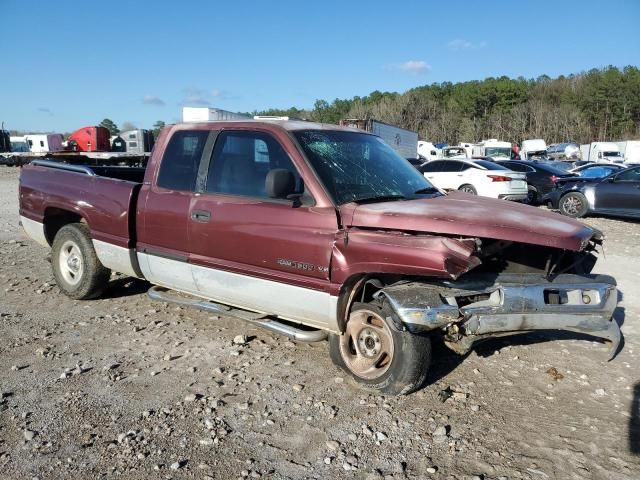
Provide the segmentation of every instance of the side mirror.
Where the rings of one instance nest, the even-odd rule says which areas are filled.
[[[265,182],[265,190],[269,198],[285,199],[289,196],[295,193],[295,177],[288,169],[273,169],[268,172]]]

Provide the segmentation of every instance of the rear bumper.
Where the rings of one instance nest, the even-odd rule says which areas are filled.
[[[527,332],[557,330],[575,332],[600,338],[610,342],[609,360],[614,357],[619,347],[621,335],[619,327],[612,316],[617,304],[617,290],[615,280],[607,276],[596,276],[560,275],[551,282],[538,275],[527,274],[505,275],[492,279],[480,276],[457,282],[444,282],[439,285],[416,283],[397,284],[383,289],[380,293],[387,298],[407,330],[414,332],[439,330],[444,333],[447,346],[459,353],[466,353],[478,342],[485,339]]]

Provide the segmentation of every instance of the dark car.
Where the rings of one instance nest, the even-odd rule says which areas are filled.
[[[576,177],[573,181],[559,182],[557,187],[548,198],[550,204],[553,208],[557,208],[562,214],[573,217],[581,217],[593,213],[621,217],[640,218],[640,166],[619,170],[603,178]]]
[[[591,163],[572,169],[571,172],[576,174],[581,177],[594,178],[602,178],[607,176],[615,172],[626,168],[626,166],[621,164],[607,163]]]
[[[497,162],[513,171],[525,173],[528,185],[529,195],[527,201],[531,204],[539,204],[553,189],[557,180],[561,178],[571,178],[576,176],[547,162],[516,160],[505,160]]]

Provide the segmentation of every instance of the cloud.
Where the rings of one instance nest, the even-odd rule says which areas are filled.
[[[397,69],[414,74],[422,74],[427,73],[431,71],[431,66],[422,60],[410,60],[403,63],[394,66]]]
[[[37,110],[38,112],[47,114],[48,115],[53,116],[53,112],[47,107],[39,107]]]
[[[160,98],[155,96],[147,95],[142,98],[142,103],[146,105],[163,106],[165,105],[165,102]]]
[[[484,48],[489,45],[486,41],[482,41],[475,43],[464,39],[458,38],[448,42],[447,47],[452,50],[467,50],[471,49],[472,50]]]
[[[196,88],[187,88],[183,90],[183,95],[184,94],[182,103],[187,104],[201,106],[208,105],[210,102],[210,97],[208,93],[204,90]]]
[[[240,98],[238,95],[232,95],[229,91],[217,89],[207,90],[196,88],[187,88],[183,90],[183,96],[182,105],[205,106],[211,105],[212,102],[219,101],[236,100]]]

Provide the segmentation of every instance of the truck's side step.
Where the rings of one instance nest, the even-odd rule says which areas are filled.
[[[322,341],[327,339],[328,333],[322,330],[312,329],[303,329],[265,315],[245,310],[235,308],[198,298],[188,296],[183,294],[171,293],[171,290],[158,286],[154,286],[148,290],[148,295],[152,300],[166,302],[185,306],[192,307],[222,315],[227,315],[247,321],[266,330],[284,335],[296,341],[310,343]]]

